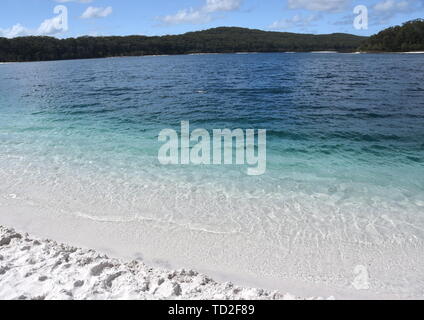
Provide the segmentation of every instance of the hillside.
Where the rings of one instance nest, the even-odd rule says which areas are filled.
[[[424,51],[424,19],[418,19],[404,23],[402,26],[397,26],[386,29],[366,40],[362,46],[360,47],[361,51],[392,52]]]
[[[232,27],[222,27],[201,31],[177,35],[148,37],[144,36],[109,37],[87,37],[60,39],[49,37],[21,37],[12,39],[0,38],[0,62],[56,60],[88,58],[97,58],[117,56],[133,56],[167,54],[182,54],[207,52],[216,53],[251,52],[278,52],[293,51],[300,52],[330,50],[349,52],[357,50],[366,37],[338,33],[326,35],[301,34],[277,32],[271,32]]]

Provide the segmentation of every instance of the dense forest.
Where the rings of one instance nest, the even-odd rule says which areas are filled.
[[[277,32],[271,32],[232,27],[222,27],[198,32],[192,32],[180,35],[148,37],[143,36],[107,37],[87,37],[60,39],[49,37],[21,37],[12,39],[0,38],[0,62],[54,60],[127,56],[134,56],[168,54],[209,53],[260,52],[278,52],[293,51],[297,52],[333,50],[346,52],[355,51],[366,38],[347,34],[314,35]]]
[[[419,51],[424,51],[424,19],[419,19],[411,21],[405,23],[401,26],[397,26],[386,29],[366,40],[360,48],[361,51],[394,52]]]
[[[0,62],[37,61],[112,57],[173,54],[255,52],[288,52],[330,51],[349,52],[355,51],[380,52],[413,51],[424,50],[424,20],[419,19],[405,23],[401,26],[391,27],[369,38],[340,33],[325,35],[301,34],[281,32],[271,32],[233,27],[222,27],[179,35],[157,36],[149,37],[145,36],[105,37],[85,37],[62,39],[50,37],[20,37],[12,39],[0,38]]]

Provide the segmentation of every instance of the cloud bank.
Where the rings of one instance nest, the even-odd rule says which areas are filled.
[[[163,23],[167,25],[184,24],[199,24],[206,23],[214,19],[214,13],[221,12],[226,12],[238,10],[241,6],[244,0],[206,0],[206,3],[201,7],[196,9],[194,8],[183,9],[179,11],[175,14],[162,17],[159,18]]]
[[[81,18],[85,19],[98,18],[104,18],[108,16],[113,13],[113,9],[111,6],[105,7],[95,7],[89,6],[81,16]]]

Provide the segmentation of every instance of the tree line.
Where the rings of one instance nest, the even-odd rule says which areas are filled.
[[[186,33],[182,35],[156,36],[151,37],[143,36],[135,36],[85,37],[61,39],[50,37],[20,37],[12,39],[0,38],[0,61],[5,62],[58,60],[130,56],[173,54],[208,53],[261,52],[284,52],[289,51],[300,52],[332,50],[346,52],[355,51],[366,38],[347,34],[335,34],[323,35],[301,34],[278,32],[271,32],[231,27],[221,27],[203,31]]]
[[[391,52],[423,51],[424,51],[424,19],[417,19],[405,23],[401,26],[397,26],[386,29],[371,37],[362,44],[360,48],[361,51]]]
[[[61,39],[50,37],[21,37],[10,39],[0,37],[0,62],[45,61],[56,60],[96,58],[127,56],[160,55],[200,53],[268,52],[287,52],[334,51],[345,52],[362,51],[381,52],[414,51],[424,50],[424,19],[418,19],[404,23],[402,26],[391,27],[369,38],[354,35],[339,33],[324,35],[302,34],[279,32],[272,32],[233,27],[222,27],[179,35],[157,36],[150,37],[144,36],[133,36],[85,37]]]

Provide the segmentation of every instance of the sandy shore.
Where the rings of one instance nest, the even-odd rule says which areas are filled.
[[[183,270],[173,271],[150,267],[139,261],[126,262],[110,258],[95,251],[77,248],[55,242],[51,240],[32,239],[29,235],[19,233],[11,229],[0,226],[0,299],[45,299],[49,300],[64,299],[88,300],[95,299],[193,299],[244,299],[283,300],[302,299],[292,295],[252,288],[242,288],[229,283],[219,283],[206,276],[191,270]]]

